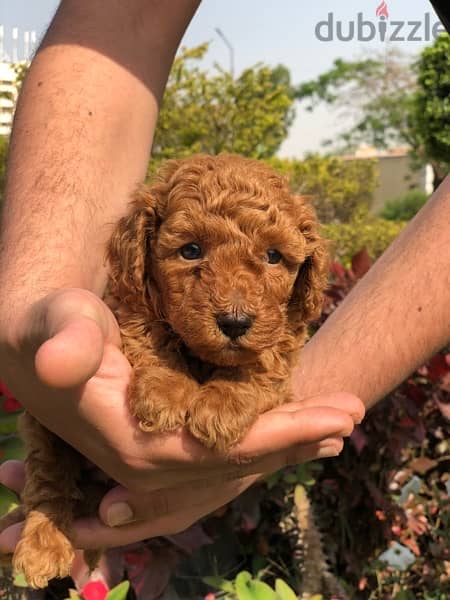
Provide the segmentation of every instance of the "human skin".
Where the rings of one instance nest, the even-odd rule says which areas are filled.
[[[142,433],[127,410],[126,391],[132,369],[120,351],[120,334],[113,315],[101,300],[105,284],[104,252],[113,224],[125,213],[131,192],[145,175],[159,104],[176,47],[198,4],[197,0],[134,0],[125,4],[117,0],[64,0],[30,69],[19,101],[11,143],[2,230],[0,264],[0,359],[2,380],[37,419],[83,453],[122,485],[109,492],[100,506],[100,518],[113,526],[125,519],[142,520],[119,530],[103,525],[98,518],[76,524],[77,544],[81,547],[118,544],[178,530],[230,500],[259,477],[285,465],[339,453],[343,439],[363,417],[364,408],[358,399],[348,394],[323,395],[277,409],[261,417],[246,438],[227,460],[202,447],[185,432],[161,436]],[[17,462],[2,466],[0,480],[19,492],[23,483],[23,469]],[[16,542],[19,524],[0,535],[0,550],[9,551]]]
[[[450,342],[450,305],[449,301],[450,283],[450,176],[448,176],[422,209],[304,348],[294,379],[297,399],[317,394],[332,393],[337,390],[345,390],[360,397],[368,409],[405,379],[415,368],[423,364],[430,356]]]

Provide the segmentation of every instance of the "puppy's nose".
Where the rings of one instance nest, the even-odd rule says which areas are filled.
[[[221,331],[228,337],[232,339],[235,339],[245,334],[252,324],[253,320],[250,316],[244,313],[237,314],[229,313],[220,313],[216,319],[217,323]]]

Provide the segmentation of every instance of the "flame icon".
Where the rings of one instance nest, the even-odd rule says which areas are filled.
[[[376,16],[379,17],[384,17],[387,19],[389,18],[389,14],[387,5],[385,1],[383,0],[376,10]]]

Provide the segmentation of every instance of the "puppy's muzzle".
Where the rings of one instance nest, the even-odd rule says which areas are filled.
[[[216,321],[219,328],[226,336],[233,340],[243,336],[250,328],[253,322],[253,318],[245,313],[222,313],[216,316]]]

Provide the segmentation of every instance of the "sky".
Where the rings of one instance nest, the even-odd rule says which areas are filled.
[[[425,39],[426,12],[430,14],[431,25],[438,21],[428,0],[384,0],[388,13],[388,33],[393,31],[393,21],[404,22],[398,35],[406,38],[412,31],[408,21],[421,22],[415,37],[420,37],[421,41],[383,42],[379,40],[378,26],[381,18],[376,16],[377,8],[383,9],[382,0],[204,0],[183,39],[182,45],[194,46],[209,40],[210,48],[206,61],[207,67],[216,62],[227,68],[230,63],[230,53],[226,45],[216,32],[219,27],[234,49],[235,73],[239,74],[242,69],[260,62],[271,65],[284,64],[290,69],[293,83],[297,84],[312,79],[331,67],[336,58],[350,59],[378,51],[385,51],[389,43],[414,56],[428,43]],[[299,157],[307,152],[320,150],[322,141],[339,129],[339,115],[329,109],[322,107],[311,113],[305,111],[301,105],[297,105],[295,122],[279,154]],[[0,0],[0,24],[5,28],[5,48],[11,56],[11,31],[14,26],[19,28],[19,39],[23,41],[23,31],[36,30],[38,39],[42,36],[59,4],[58,0]],[[376,26],[376,39],[369,41],[357,40],[358,13],[362,13],[362,19]],[[337,40],[338,26],[344,35],[351,33],[351,26],[356,30],[352,40],[344,41]],[[320,22],[319,36],[333,38],[328,41],[318,39],[316,29]],[[365,25],[362,31],[368,37],[371,32],[371,25]],[[19,55],[23,50],[23,42],[19,46]]]

